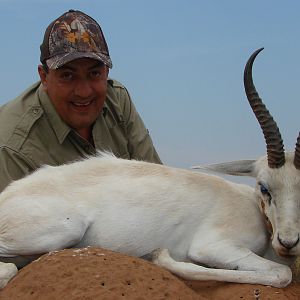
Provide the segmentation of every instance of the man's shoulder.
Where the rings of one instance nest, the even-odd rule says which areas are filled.
[[[108,87],[106,100],[105,104],[109,109],[109,110],[113,115],[118,116],[118,119],[122,120],[123,118],[123,114],[125,113],[126,107],[130,107],[131,105],[131,99],[129,94],[124,84],[114,79],[109,78],[108,81]]]
[[[109,78],[108,80],[107,99],[106,103],[115,106],[120,106],[122,107],[131,101],[128,91],[124,84],[114,79]]]
[[[8,102],[0,107],[0,146],[5,146],[3,145],[14,147],[21,144],[26,137],[37,120],[42,116],[43,110],[38,100],[38,96],[36,94],[40,83],[36,83],[23,92],[20,96]]]
[[[39,82],[32,85],[18,96],[15,99],[11,100],[4,104],[0,106],[0,122],[3,123],[5,119],[10,119],[12,114],[16,116],[16,117],[20,117],[22,114],[27,112],[27,111],[30,107],[39,105],[39,103],[38,98],[36,94],[40,84]]]
[[[114,79],[110,78],[108,80],[109,87],[110,86],[113,88],[117,88],[126,89],[126,87],[120,82]]]

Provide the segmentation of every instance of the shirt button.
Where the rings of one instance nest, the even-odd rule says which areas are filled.
[[[32,110],[33,114],[38,114],[39,112],[39,108],[33,108]]]

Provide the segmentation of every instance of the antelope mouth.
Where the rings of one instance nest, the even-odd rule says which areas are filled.
[[[278,252],[278,255],[281,257],[288,259],[293,259],[297,257],[298,256],[287,253]]]
[[[276,253],[281,257],[289,259],[295,258],[298,256],[290,252],[294,250],[289,250],[283,247],[279,248],[281,249],[276,249]]]

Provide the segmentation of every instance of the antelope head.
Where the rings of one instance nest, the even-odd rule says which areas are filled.
[[[245,67],[244,74],[244,85],[246,94],[250,105],[262,130],[265,139],[267,151],[267,155],[257,160],[249,160],[237,161],[206,166],[199,168],[226,174],[249,176],[255,177],[257,182],[255,190],[256,196],[267,219],[272,232],[271,237],[272,241],[272,245],[277,254],[284,257],[290,257],[300,255],[300,153],[300,134],[299,134],[294,152],[285,153],[283,143],[279,129],[276,123],[259,96],[254,85],[252,77],[252,67],[256,56],[264,49],[262,48],[254,52],[249,59]]]

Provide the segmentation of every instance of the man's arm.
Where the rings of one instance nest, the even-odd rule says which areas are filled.
[[[0,192],[2,192],[11,182],[22,178],[33,171],[32,167],[28,161],[26,161],[26,158],[12,150],[6,147],[0,147]]]
[[[124,87],[120,89],[120,98],[122,99],[123,109],[124,124],[127,132],[126,132],[128,140],[128,148],[130,155],[132,159],[142,160],[155,163],[162,164],[162,163],[153,144],[151,137],[135,107],[126,88]]]

